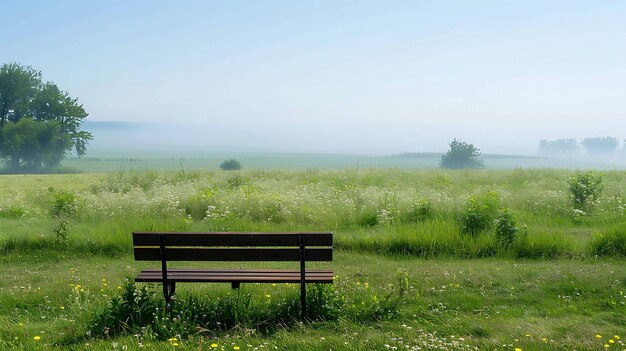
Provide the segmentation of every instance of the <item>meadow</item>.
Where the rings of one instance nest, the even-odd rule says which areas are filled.
[[[338,169],[249,170],[238,172],[205,171],[180,165],[160,171],[131,167],[108,173],[41,175],[4,175],[0,177],[0,345],[1,349],[192,350],[330,349],[363,350],[623,350],[626,333],[626,226],[625,171],[597,171],[603,186],[601,195],[582,209],[573,202],[568,180],[577,174],[572,170],[519,168],[455,171],[357,167]],[[159,285],[128,283],[129,278],[151,264],[133,261],[131,231],[286,231],[329,230],[335,232],[335,260],[318,265],[333,269],[337,277],[332,287],[310,286],[311,317],[302,323],[299,319],[297,287],[289,285],[244,284],[238,293],[225,284],[180,284],[172,315],[166,316]],[[508,223],[517,229],[508,241],[501,240],[499,223]],[[221,268],[238,267],[240,263],[214,263]],[[467,229],[481,219],[476,231]]]

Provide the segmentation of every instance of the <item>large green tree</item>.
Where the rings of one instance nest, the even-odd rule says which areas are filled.
[[[478,168],[483,167],[483,161],[478,158],[480,155],[479,149],[472,144],[455,139],[449,144],[450,148],[446,153],[442,155],[440,163],[441,167],[451,169]]]
[[[57,85],[51,82],[42,83],[40,72],[30,67],[22,66],[16,63],[9,63],[0,67],[0,156],[6,160],[8,170],[12,172],[36,172],[46,168],[57,166],[65,155],[73,150],[80,156],[84,155],[88,141],[92,139],[92,135],[80,129],[83,119],[88,116],[83,107],[75,98],[70,97],[68,93],[60,90]]]

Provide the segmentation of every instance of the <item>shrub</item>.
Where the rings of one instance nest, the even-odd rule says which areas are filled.
[[[143,327],[151,325],[158,317],[157,312],[164,309],[164,303],[156,298],[153,291],[148,290],[146,286],[137,289],[132,280],[128,280],[123,286],[121,291],[121,295],[112,298],[108,307],[103,311],[97,314],[92,323],[90,333],[95,336],[111,336],[120,334],[126,332],[137,332]]]
[[[500,198],[497,192],[490,191],[481,195],[472,195],[468,200],[463,214],[461,220],[461,229],[463,233],[476,234],[484,230],[491,225],[495,217],[500,204]]]
[[[606,255],[617,255],[626,256],[626,224],[622,224],[621,226],[617,226],[602,233],[595,234],[590,244],[592,253],[599,256]]]
[[[474,145],[455,139],[449,144],[450,148],[446,153],[441,156],[440,165],[443,168],[454,169],[475,168],[479,168],[483,166],[483,161],[477,158],[480,154],[479,149],[474,146]]]
[[[573,177],[568,180],[568,187],[573,203],[574,208],[581,211],[585,210],[589,211],[601,194],[604,188],[602,181],[602,177],[593,173],[591,170],[586,172],[577,172]]]
[[[51,207],[51,212],[54,217],[59,218],[63,217],[72,216],[76,214],[77,210],[77,199],[75,195],[69,192],[63,191],[58,192],[54,192]]]
[[[70,231],[70,224],[68,220],[64,218],[61,218],[59,223],[58,224],[54,229],[54,231],[56,235],[57,240],[61,241],[65,241],[69,239]]]
[[[220,169],[227,171],[230,170],[240,170],[242,167],[240,163],[240,162],[235,159],[224,160],[220,165]]]
[[[516,225],[515,219],[508,208],[500,210],[500,211],[496,220],[496,237],[500,244],[506,247],[508,247],[515,241],[518,229]]]

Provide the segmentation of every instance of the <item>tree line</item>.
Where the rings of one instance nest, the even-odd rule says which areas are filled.
[[[23,66],[17,63],[8,63],[0,66],[0,157],[5,160],[7,171],[16,173],[48,170],[58,166],[63,157],[74,150],[78,156],[84,156],[87,144],[93,138],[90,133],[80,130],[80,126],[88,114],[80,103],[58,87],[54,82],[43,82],[41,72],[29,66]]]
[[[551,140],[541,140],[539,146],[538,153],[542,155],[572,155],[580,153],[583,149],[586,154],[600,155],[604,154],[606,155],[615,153],[618,149],[619,145],[619,141],[617,138],[610,136],[606,136],[602,137],[593,137],[585,138],[579,141],[574,138],[563,138]],[[626,151],[626,146],[622,148]]]

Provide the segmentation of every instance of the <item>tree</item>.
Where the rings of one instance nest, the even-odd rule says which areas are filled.
[[[225,170],[240,170],[242,167],[240,163],[240,162],[235,159],[224,160],[220,165],[220,169]]]
[[[441,157],[440,166],[444,168],[453,169],[475,168],[479,168],[483,166],[483,161],[477,158],[480,154],[479,149],[473,145],[456,139],[449,143],[450,149]]]
[[[88,141],[92,139],[92,134],[79,130],[83,120],[88,116],[83,107],[76,99],[70,97],[68,93],[60,90],[57,85],[51,82],[42,83],[41,78],[41,73],[30,67],[24,67],[16,63],[9,63],[0,67],[0,156],[8,161],[8,169],[12,172],[19,172],[23,171],[36,172],[42,169],[57,166],[67,153],[75,150],[78,156],[84,156]]]
[[[618,146],[619,142],[617,138],[608,136],[606,137],[600,137],[586,138],[581,141],[583,146],[589,154],[609,154],[614,153]]]
[[[574,138],[560,138],[562,139],[548,140],[540,140],[539,151],[538,151],[540,155],[549,155],[553,156],[558,155],[572,155],[578,153],[578,141]]]

